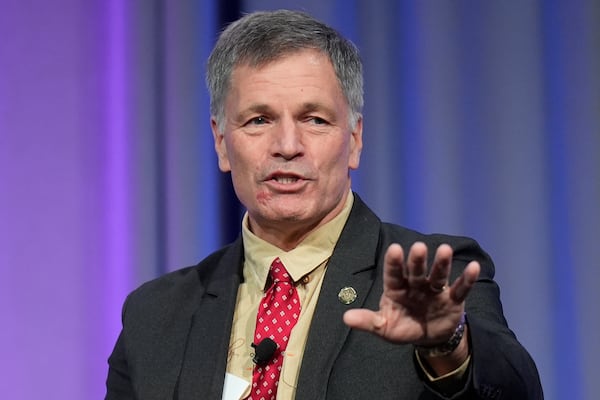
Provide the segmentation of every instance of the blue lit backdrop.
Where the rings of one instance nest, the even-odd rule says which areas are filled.
[[[223,23],[246,11],[287,7],[306,10],[337,28],[360,46],[366,68],[365,147],[360,170],[353,175],[354,189],[385,219],[428,232],[437,231],[473,236],[494,256],[508,322],[538,363],[547,399],[592,399],[600,356],[599,261],[600,211],[600,2],[590,1],[303,1],[181,1],[57,0],[52,2],[3,0],[0,6],[0,185],[0,358],[2,362],[0,393],[11,399],[87,399],[103,397],[107,358],[120,328],[120,307],[127,293],[144,281],[168,271],[194,263],[236,235],[241,210],[232,195],[228,177],[218,173],[209,126],[208,101],[203,82],[204,63]]]

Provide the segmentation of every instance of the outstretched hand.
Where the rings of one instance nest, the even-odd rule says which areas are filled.
[[[469,291],[479,276],[480,266],[475,260],[468,264],[461,275],[449,286],[449,277],[453,254],[451,247],[445,244],[439,246],[429,274],[427,274],[427,247],[423,242],[413,244],[405,262],[403,248],[397,244],[393,244],[388,247],[384,260],[383,292],[379,304],[379,310],[357,309],[347,311],[344,315],[344,321],[350,327],[372,332],[391,342],[403,344],[408,343],[425,346],[437,345],[448,340],[455,330],[464,311],[464,301]]]

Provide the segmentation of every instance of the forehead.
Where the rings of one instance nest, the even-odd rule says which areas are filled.
[[[250,95],[260,95],[262,91],[268,91],[268,96],[272,96],[277,93],[288,96],[303,95],[320,91],[323,96],[333,96],[337,97],[342,94],[341,86],[329,57],[320,51],[312,49],[306,49],[287,54],[268,62],[258,65],[252,65],[248,63],[238,65],[232,71],[230,84],[229,97],[246,97]]]

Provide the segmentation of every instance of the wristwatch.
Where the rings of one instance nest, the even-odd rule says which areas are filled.
[[[420,355],[427,357],[440,357],[445,356],[450,354],[457,348],[461,341],[464,334],[465,327],[466,323],[466,313],[463,312],[460,320],[454,332],[450,338],[444,343],[432,346],[415,345],[416,350],[418,351]]]

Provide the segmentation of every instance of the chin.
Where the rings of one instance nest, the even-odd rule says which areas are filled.
[[[306,209],[299,209],[293,210],[288,209],[284,210],[275,211],[272,216],[272,220],[292,222],[301,221],[307,219],[306,213]]]
[[[272,221],[291,222],[299,222],[311,219],[310,208],[308,204],[271,204],[263,215]]]

